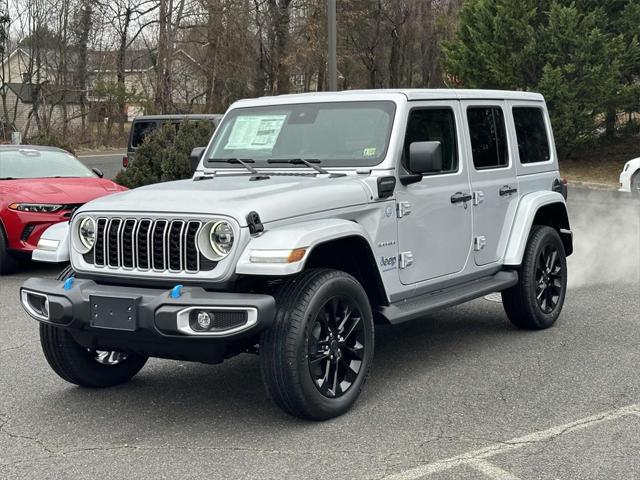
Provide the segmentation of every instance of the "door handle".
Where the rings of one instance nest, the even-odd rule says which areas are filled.
[[[513,187],[512,187],[509,185],[505,185],[500,189],[499,194],[500,196],[504,196],[513,194],[517,192],[517,188]]]
[[[468,193],[458,192],[451,196],[451,203],[454,204],[462,202],[467,202],[471,200],[472,200],[472,195]]]

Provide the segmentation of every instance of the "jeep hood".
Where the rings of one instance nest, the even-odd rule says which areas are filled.
[[[234,217],[242,226],[246,226],[246,217],[249,212],[254,211],[258,212],[263,223],[296,216],[302,216],[316,212],[367,203],[370,197],[367,186],[361,179],[351,176],[332,178],[308,176],[273,176],[265,180],[250,180],[250,176],[220,175],[214,178],[197,181],[191,179],[150,185],[99,199],[85,205],[81,211],[104,212],[154,213],[207,215],[216,214]]]

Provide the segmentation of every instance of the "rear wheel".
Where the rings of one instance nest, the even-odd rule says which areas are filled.
[[[276,298],[278,308],[274,325],[262,334],[260,344],[261,369],[264,383],[269,395],[279,407],[289,414],[305,419],[322,420],[338,416],[346,412],[356,400],[366,379],[372,361],[374,335],[372,314],[368,299],[362,287],[352,276],[340,271],[324,269],[305,271],[284,285]]]
[[[50,366],[60,377],[69,382],[80,386],[97,388],[114,386],[128,381],[139,372],[146,362],[147,357],[128,353],[104,350],[88,349],[78,344],[73,338],[71,334],[62,328],[47,324],[40,323],[40,338],[43,351]],[[74,275],[70,266],[63,270],[57,279],[63,281]]]
[[[535,225],[532,229],[524,255],[518,284],[502,292],[503,305],[507,315],[513,324],[520,328],[527,329],[544,329],[553,325],[559,316],[563,306],[566,293],[567,277],[567,268],[565,251],[558,232],[549,226]]]
[[[16,260],[11,254],[8,250],[8,241],[4,231],[0,225],[0,275],[12,273],[15,271],[17,264]]]
[[[636,196],[640,197],[640,171],[637,171],[631,180],[631,193]]]

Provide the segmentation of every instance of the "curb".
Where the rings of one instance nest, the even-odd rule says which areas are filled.
[[[613,191],[618,192],[618,187],[614,185],[608,184],[591,182],[573,181],[568,181],[568,187],[576,187],[582,189],[587,189],[605,191]]]

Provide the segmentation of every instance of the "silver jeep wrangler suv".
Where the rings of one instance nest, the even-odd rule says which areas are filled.
[[[56,280],[29,278],[21,288],[21,304],[40,324],[41,344],[52,369],[66,381],[86,387],[107,387],[129,381],[151,356],[215,364],[242,352],[259,353],[263,380],[270,398],[287,413],[307,419],[326,419],[345,413],[358,398],[373,361],[375,323],[396,324],[494,292],[501,292],[507,317],[519,328],[542,329],[552,326],[562,310],[567,284],[566,256],[572,253],[572,238],[548,113],[542,95],[522,92],[446,90],[383,90],[293,95],[238,101],[229,109],[207,147],[192,152],[193,178],[149,186],[95,200],[78,209],[71,222],[71,266]]]

